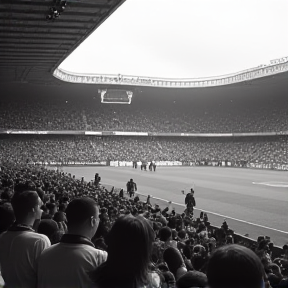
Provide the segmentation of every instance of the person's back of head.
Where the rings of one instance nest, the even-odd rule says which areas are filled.
[[[235,244],[223,246],[215,250],[212,254],[208,262],[207,269],[207,274],[209,286],[211,288],[263,288],[264,270],[260,260],[256,254],[251,250],[245,247]]]
[[[10,189],[6,188],[1,194],[0,199],[1,197],[1,200],[9,202],[11,202],[12,196],[13,198],[13,193],[14,193],[12,189]]]
[[[44,219],[40,221],[37,232],[40,234],[43,234],[47,236],[52,244],[58,243],[62,234],[59,233],[59,228],[56,221],[55,221],[51,219]]]
[[[186,238],[186,234],[187,234],[185,230],[183,229],[179,231],[178,234],[178,238],[182,240],[184,240]]]
[[[17,182],[19,183],[15,184],[14,188],[14,192],[18,194],[19,192],[19,194],[25,191],[30,190],[29,187],[28,182]]]
[[[172,272],[175,277],[176,281],[180,277],[187,272],[186,266],[184,262],[184,260],[179,250],[175,248],[171,247],[169,247],[164,251],[163,256],[164,261],[167,263],[170,272]]]
[[[65,223],[67,222],[66,215],[65,213],[61,211],[58,211],[54,214],[53,219],[53,220],[59,223],[60,222],[65,222]]]
[[[207,282],[207,277],[204,273],[197,271],[189,271],[183,275],[177,280],[176,285],[177,288],[182,288],[201,287],[206,287],[208,280]]]
[[[99,210],[97,204],[95,200],[89,197],[83,197],[81,198],[77,198],[71,201],[68,205],[66,210],[67,226],[69,234],[74,234],[78,235],[85,236],[91,239],[95,234],[99,224]]]
[[[167,227],[162,227],[159,231],[159,239],[164,242],[165,242],[171,239],[172,235],[172,231],[171,228],[170,228],[166,226]]]
[[[57,207],[56,203],[47,203],[46,206],[48,208],[49,212],[49,214],[53,216],[57,211]]]
[[[4,203],[0,204],[0,220],[1,218],[0,225],[0,234],[8,229],[13,223],[15,219],[15,217],[11,203],[5,202],[7,203]]]
[[[42,205],[41,200],[38,195],[36,191],[32,191],[28,190],[29,191],[19,192],[15,192],[12,198],[11,202],[16,220],[17,222],[22,223],[22,221],[28,217],[35,220],[36,219],[40,219],[41,217],[41,213],[40,206]]]
[[[135,282],[141,285],[145,284],[147,278],[152,250],[152,244],[155,238],[153,229],[145,218],[140,216],[125,215],[118,218],[114,224],[106,239],[108,256],[107,262],[104,265],[104,270],[100,268],[90,276],[99,287],[112,287],[117,284],[120,287],[130,287]]]

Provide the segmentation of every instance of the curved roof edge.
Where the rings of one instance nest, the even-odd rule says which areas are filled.
[[[58,67],[53,73],[53,76],[62,81],[81,84],[92,84],[134,86],[159,87],[172,88],[196,88],[220,86],[249,81],[255,79],[282,73],[288,71],[288,56],[270,61],[269,65],[261,65],[257,67],[230,74],[212,77],[194,78],[188,79],[190,78],[164,78],[156,77],[136,76],[117,74],[89,74],[77,73],[66,71]]]

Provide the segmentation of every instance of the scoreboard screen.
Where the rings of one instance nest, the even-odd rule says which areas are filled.
[[[100,93],[101,97],[101,103],[106,103],[125,104],[130,104],[132,100],[133,94],[133,92],[131,91],[116,89],[99,89],[98,92]]]

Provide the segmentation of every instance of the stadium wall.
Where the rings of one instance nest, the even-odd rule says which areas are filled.
[[[288,131],[272,132],[266,132],[244,133],[168,133],[146,132],[137,132],[115,131],[83,131],[85,130],[79,131],[71,130],[47,131],[37,130],[39,131],[33,130],[18,130],[12,129],[10,130],[0,130],[0,134],[17,135],[69,135],[96,136],[100,137],[105,136],[134,136],[139,137],[137,136],[156,137],[248,137],[252,137],[279,136],[288,135]]]
[[[261,163],[250,163],[242,164],[241,161],[232,163],[226,160],[222,161],[207,161],[209,162],[199,161],[194,162],[188,161],[184,162],[178,161],[155,161],[156,166],[163,167],[180,166],[187,167],[191,166],[196,167],[208,167],[206,166],[215,167],[219,167],[240,168],[261,169],[265,169],[283,171],[288,171],[288,164],[279,164],[275,163],[271,164]],[[80,161],[58,162],[43,162],[37,161],[39,162],[31,162],[28,164],[36,165],[57,167],[60,166],[80,166],[78,167],[87,166],[101,166],[122,167],[133,167],[133,161],[104,161],[94,162]],[[138,166],[140,166],[142,162],[137,162]]]

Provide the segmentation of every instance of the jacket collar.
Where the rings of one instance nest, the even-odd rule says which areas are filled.
[[[35,232],[35,231],[31,226],[24,224],[18,223],[15,221],[8,229],[8,231],[26,231]]]
[[[86,237],[78,235],[66,234],[64,234],[61,239],[60,241],[61,243],[78,244],[83,244],[88,245],[94,247],[95,247],[93,243]]]

